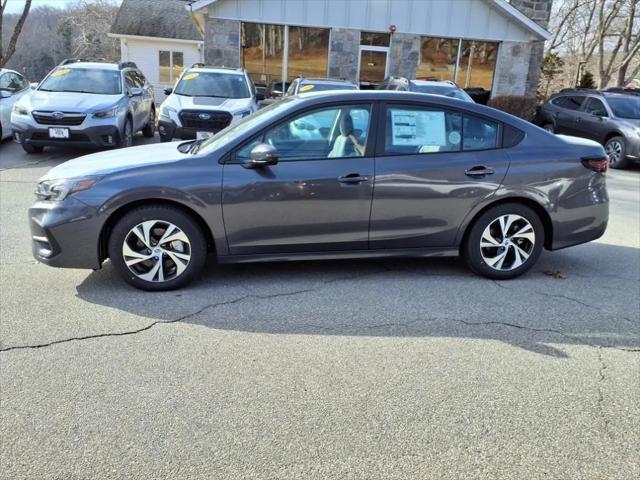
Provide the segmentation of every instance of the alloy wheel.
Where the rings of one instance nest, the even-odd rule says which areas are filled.
[[[605,149],[608,156],[610,164],[613,164],[619,161],[621,157],[623,148],[621,143],[616,140],[608,142]]]
[[[122,254],[124,262],[130,271],[140,279],[150,282],[164,282],[175,279],[185,271],[191,259],[191,245],[189,239],[183,231],[175,225],[169,222],[161,220],[149,220],[135,225],[127,234],[122,245]]]
[[[503,271],[509,271],[520,267],[527,262],[534,249],[536,239],[533,227],[527,219],[519,215],[513,214],[507,214],[499,217],[489,223],[483,232],[480,242],[480,250],[482,258],[486,264],[494,270]]]

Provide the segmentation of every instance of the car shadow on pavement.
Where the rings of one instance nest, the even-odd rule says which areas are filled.
[[[584,345],[632,350],[640,349],[639,295],[640,291],[640,249],[592,243],[552,254],[545,252],[533,270],[519,279],[498,282],[471,275],[460,259],[406,259],[217,265],[211,261],[201,278],[185,289],[171,292],[151,293],[138,291],[124,284],[107,261],[103,269],[90,274],[77,288],[77,296],[85,301],[110,307],[161,322],[186,322],[216,329],[275,334],[418,337],[451,337],[500,341],[544,355],[566,357],[559,344]]]

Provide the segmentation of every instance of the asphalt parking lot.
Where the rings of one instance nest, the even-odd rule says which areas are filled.
[[[1,479],[420,479],[473,478],[628,479],[640,477],[640,169],[610,172],[611,217],[608,232],[597,242],[557,252],[545,252],[531,273],[515,281],[497,282],[475,277],[456,259],[313,262],[217,266],[211,262],[206,274],[185,291],[144,294],[125,285],[107,263],[101,271],[59,270],[36,263],[31,256],[26,210],[33,200],[34,182],[51,167],[84,152],[47,150],[41,155],[26,155],[18,145],[5,141],[0,146],[0,473]]]

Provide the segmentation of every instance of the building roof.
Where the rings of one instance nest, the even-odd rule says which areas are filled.
[[[110,31],[114,35],[125,35],[198,41],[202,42],[203,38],[185,7],[185,3],[174,0],[123,0]]]
[[[489,10],[493,10],[505,18],[504,25],[500,26],[500,30],[509,29],[509,25],[515,25],[528,34],[530,39],[545,40],[550,37],[550,33],[505,0],[472,0],[468,2],[448,2],[438,9],[451,11],[454,6],[458,15],[452,17],[460,19],[460,28],[473,29],[468,36],[472,38],[484,39],[475,33],[486,16],[491,17]],[[398,23],[398,31],[423,34],[439,32],[431,32],[427,29],[418,31],[409,27],[415,20],[417,24],[422,13],[432,7],[423,2],[412,3],[407,0],[395,0],[393,8],[387,8],[388,19],[379,14],[374,16],[382,22],[381,26],[385,32],[390,20],[394,24]],[[222,18],[243,18],[238,16],[241,12],[246,15],[252,12],[263,12],[259,4],[265,0],[248,1],[243,9],[244,0],[191,0],[185,7],[192,10],[199,24],[203,27],[203,10],[209,8],[226,9],[225,13],[236,12],[236,16],[222,16]],[[364,0],[358,3],[357,9],[363,9],[367,11],[377,8],[376,12],[383,12],[378,8],[382,2],[378,0]],[[298,0],[301,2],[314,3],[314,8],[321,4],[329,6],[331,2],[344,4],[347,10],[350,6],[345,1],[333,0]],[[283,16],[274,22],[273,18],[265,19],[265,23],[273,23],[306,24],[294,21],[288,21],[290,17],[295,16],[295,12],[287,11],[287,21]],[[364,14],[358,19],[350,16],[350,23],[364,23],[364,17],[372,15]],[[347,28],[362,29],[362,25],[337,25],[333,23],[328,23],[332,25]],[[436,12],[434,8],[434,12],[429,11],[429,16],[435,17]],[[267,14],[273,17],[274,11],[268,11]],[[313,17],[316,23],[320,22],[320,18]],[[482,14],[483,4],[486,12]],[[258,21],[253,18],[246,21]],[[392,0],[385,0],[389,5]],[[375,31],[379,28],[368,28]],[[282,9],[272,9],[278,12]],[[401,20],[396,23],[395,18]],[[438,21],[434,20],[439,28]],[[471,16],[467,19],[469,11]]]

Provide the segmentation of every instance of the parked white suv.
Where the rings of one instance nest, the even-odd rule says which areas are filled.
[[[30,83],[20,74],[12,70],[4,69],[0,69],[0,141],[12,135],[11,122],[11,114],[14,104],[21,98],[30,91]]]
[[[264,99],[264,95],[256,93],[256,89],[246,70],[217,67],[208,67],[203,64],[195,64],[183,72],[174,88],[166,88],[165,92],[168,96],[161,106],[158,129],[161,141],[166,142],[176,138],[184,139],[199,138],[206,138],[258,110],[257,102]]]

